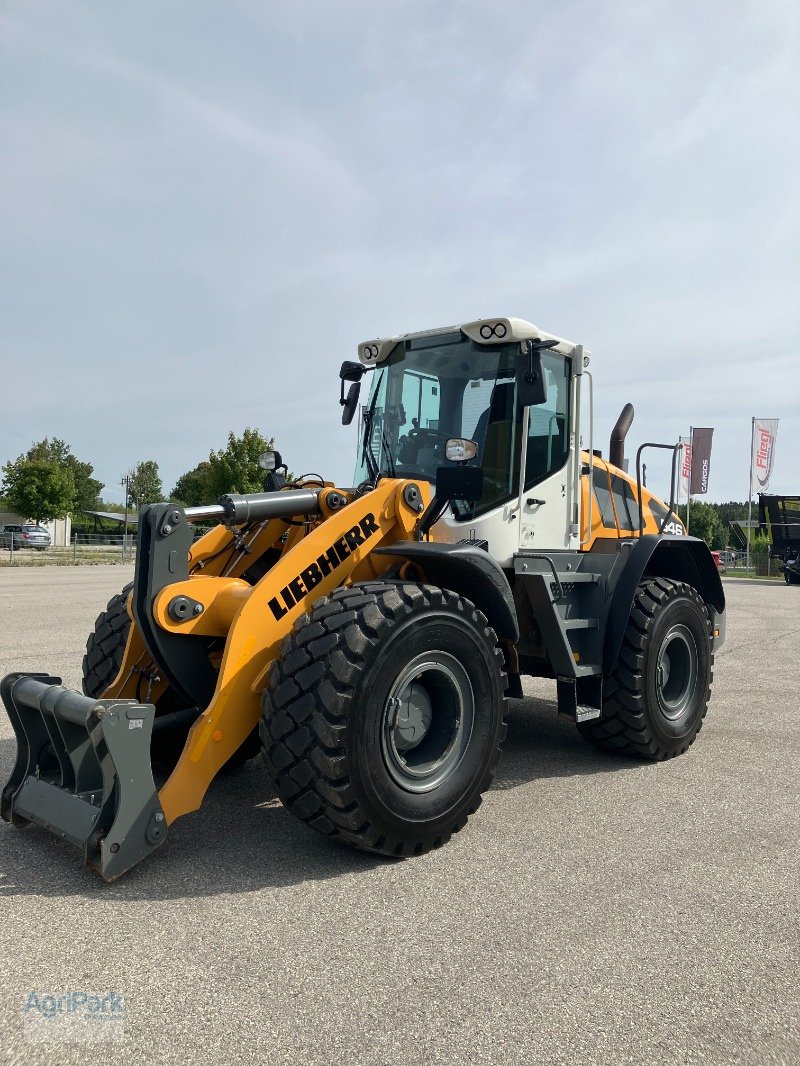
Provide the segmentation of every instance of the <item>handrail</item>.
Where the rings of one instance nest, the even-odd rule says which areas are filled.
[[[652,442],[645,442],[637,449],[636,458],[637,492],[639,516],[639,537],[644,533],[644,523],[641,472],[641,454],[647,448],[654,448],[664,450],[671,450],[673,454],[671,467],[670,500],[667,514],[662,520],[658,534],[662,534],[665,526],[670,517],[674,513],[675,503],[676,473],[677,456],[681,446],[680,442],[674,445],[663,444]]]
[[[584,369],[584,374],[589,380],[589,460],[588,483],[588,495],[587,532],[586,539],[580,538],[580,548],[592,541],[593,498],[594,494],[593,481],[593,460],[594,456],[593,441],[593,378],[590,371]]]
[[[563,598],[563,588],[553,560],[551,556],[542,554],[530,553],[526,551],[524,556],[525,560],[534,559],[544,562],[550,569],[553,576],[555,588],[553,595],[554,602]]]
[[[576,345],[572,357],[573,361],[572,370],[573,405],[571,415],[571,425],[570,429],[574,464],[572,476],[572,499],[570,503],[572,514],[570,524],[570,538],[577,538],[579,546],[581,542],[580,513],[580,497],[582,464],[580,435],[582,416],[582,407],[581,384],[584,371],[583,360],[583,345]]]

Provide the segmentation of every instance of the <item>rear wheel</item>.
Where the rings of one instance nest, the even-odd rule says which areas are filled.
[[[491,781],[505,734],[503,659],[486,619],[467,599],[436,587],[407,583],[371,582],[339,590],[319,603],[295,625],[272,669],[263,701],[262,744],[266,763],[282,801],[294,815],[317,831],[364,849],[395,856],[419,854],[441,845],[465,825]]]
[[[705,604],[695,589],[684,583],[662,578],[651,578],[639,584],[618,660],[605,685],[602,718],[577,725],[584,738],[602,749],[655,760],[663,760],[685,752],[699,733],[707,710],[712,679],[711,624]]]

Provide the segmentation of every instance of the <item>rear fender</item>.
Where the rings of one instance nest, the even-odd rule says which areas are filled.
[[[685,582],[697,590],[712,614],[712,619],[721,636],[715,640],[715,648],[720,647],[724,629],[725,597],[720,577],[708,547],[701,539],[684,536],[645,535],[637,539],[629,553],[624,569],[616,585],[609,609],[603,655],[603,672],[606,676],[613,667],[620,650],[639,582],[645,577],[658,576]]]

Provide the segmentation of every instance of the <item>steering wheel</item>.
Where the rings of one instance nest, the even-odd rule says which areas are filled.
[[[451,438],[450,434],[432,428],[414,427],[406,435],[407,439],[414,441],[420,438],[430,437],[436,440],[446,441]]]

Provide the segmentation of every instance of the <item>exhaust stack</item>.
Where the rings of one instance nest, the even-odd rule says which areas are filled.
[[[609,457],[610,463],[619,468],[624,469],[624,443],[634,418],[634,406],[630,403],[626,403],[611,433],[609,449]]]

